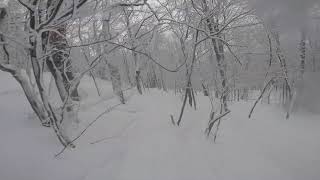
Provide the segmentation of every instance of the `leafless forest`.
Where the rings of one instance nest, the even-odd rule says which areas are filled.
[[[224,131],[224,119],[236,119],[232,115],[237,103],[249,104],[239,112],[247,118],[267,116],[256,109],[260,107],[275,107],[280,109],[279,121],[288,121],[302,110],[311,114],[320,113],[320,72],[320,2],[315,0],[129,0],[0,0],[0,64],[1,76],[7,75],[13,77],[12,81],[18,84],[34,121],[38,122],[38,126],[49,134],[53,132],[55,137],[49,143],[59,142],[60,148],[56,149],[55,158],[78,148],[77,142],[92,132],[88,132],[105,116],[119,108],[131,105],[129,91],[137,100],[143,103],[145,95],[154,97],[142,107],[157,106],[156,114],[146,113],[147,118],[155,118],[160,114],[164,116],[160,119],[178,130],[186,125],[191,112],[196,112],[205,106],[202,116],[194,116],[205,121],[201,135],[214,144],[219,138],[220,131]],[[114,103],[101,107],[105,110],[97,114],[85,115],[96,111],[84,109],[94,105],[88,103],[92,94],[95,98],[95,105],[108,99],[106,95],[107,90],[102,87],[110,83],[110,97],[114,97]],[[170,112],[162,113],[162,107],[169,105],[161,102],[161,95],[149,95],[156,89],[162,93],[178,97],[177,104]],[[1,100],[2,94],[0,100],[6,103],[20,103],[13,100]],[[6,87],[6,80],[2,80],[0,86]],[[12,108],[9,113],[14,114],[19,112]]]

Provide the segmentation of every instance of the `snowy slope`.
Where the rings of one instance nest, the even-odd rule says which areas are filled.
[[[291,120],[285,120],[281,111],[276,107],[259,105],[256,110],[252,119],[246,119],[252,102],[232,104],[232,114],[223,121],[217,143],[205,137],[204,132],[210,110],[209,101],[200,95],[197,97],[198,110],[187,107],[181,127],[172,126],[170,118],[170,113],[177,119],[181,104],[180,97],[154,90],[146,91],[145,96],[139,96],[133,91],[125,92],[128,100],[126,105],[120,106],[104,116],[92,126],[80,140],[76,142],[77,148],[73,150],[68,150],[56,159],[53,155],[62,150],[51,129],[40,127],[38,122],[32,114],[20,88],[14,80],[7,74],[0,72],[0,84],[5,85],[0,87],[0,111],[1,115],[0,138],[0,179],[7,180],[106,180],[192,180],[196,179],[207,180],[270,180],[316,180],[320,178],[320,130],[320,115],[301,113],[293,116]],[[84,127],[109,107],[118,103],[117,99],[112,95],[110,84],[103,81],[98,81],[104,93],[102,98],[96,96],[91,79],[87,78],[80,84],[81,93],[85,96],[81,103],[81,110],[80,114],[81,122],[79,129]]]

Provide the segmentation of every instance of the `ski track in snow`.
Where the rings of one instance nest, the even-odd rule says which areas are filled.
[[[40,127],[38,121],[30,117],[31,111],[22,91],[12,78],[8,79],[8,75],[1,73],[0,83],[6,83],[6,87],[0,87],[0,109],[1,113],[0,140],[0,180],[15,180],[19,179],[30,180],[100,180],[104,179],[121,180],[190,180],[198,179],[205,180],[257,180],[302,180],[318,180],[320,176],[320,130],[320,115],[298,114],[287,120],[278,108],[259,104],[252,119],[247,118],[252,102],[235,103],[232,107],[232,113],[222,121],[216,144],[205,137],[204,133],[210,110],[208,99],[198,95],[197,112],[187,105],[180,128],[171,124],[170,113],[177,120],[181,106],[180,97],[155,90],[146,91],[145,96],[133,95],[125,105],[120,106],[97,121],[76,144],[77,148],[73,150],[67,150],[58,158],[53,157],[61,148],[51,129]],[[116,98],[111,98],[111,88],[106,95],[107,99],[100,102],[98,98],[83,100],[87,102],[96,102],[79,114],[82,122],[79,128],[83,128],[99,114],[109,107],[118,103]],[[95,144],[90,143],[104,138],[105,140]],[[88,94],[94,94],[94,90],[90,89]]]

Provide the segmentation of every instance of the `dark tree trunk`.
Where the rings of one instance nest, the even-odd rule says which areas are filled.
[[[43,38],[44,42],[43,46],[46,51],[50,51],[54,52],[46,61],[47,66],[54,78],[62,101],[64,101],[69,94],[69,90],[71,83],[75,77],[72,71],[72,63],[70,57],[70,52],[68,49],[68,45],[66,37],[66,24],[62,24],[54,29],[59,33],[52,31],[48,33],[43,33]],[[51,16],[54,11],[56,11],[56,7],[52,6],[55,5],[57,0],[47,0],[47,18]],[[74,100],[79,100],[79,95],[76,87],[71,93],[70,91],[70,97]],[[46,45],[50,45],[50,49],[46,49]],[[63,83],[61,85],[61,79]],[[60,77],[63,79],[58,78]]]
[[[52,51],[55,51],[53,55],[49,58],[48,57],[46,63],[48,68],[52,74],[54,78],[60,95],[62,100],[65,100],[66,97],[70,87],[71,82],[74,80],[74,75],[72,71],[72,64],[70,59],[70,53],[66,46],[68,46],[67,41],[65,37],[66,33],[66,25],[62,25],[56,30],[63,35],[64,35],[64,37],[54,32],[50,32],[47,37]],[[73,100],[77,100],[79,99],[79,95],[77,89],[77,88],[71,92],[70,96]],[[63,85],[62,87],[61,80],[57,77],[61,76],[62,78]]]

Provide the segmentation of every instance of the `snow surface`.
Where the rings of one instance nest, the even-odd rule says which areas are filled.
[[[205,137],[204,132],[208,119],[210,108],[208,99],[199,94],[197,98],[198,110],[187,107],[181,127],[173,126],[169,117],[172,113],[176,120],[181,106],[181,97],[155,90],[146,90],[145,95],[140,97],[135,91],[126,91],[127,104],[118,107],[97,121],[76,144],[76,149],[65,151],[60,157],[54,157],[62,148],[51,129],[40,127],[27,102],[22,91],[14,79],[7,74],[0,72],[0,111],[1,115],[0,138],[0,180],[146,180],[271,180],[320,180],[320,116],[312,113],[301,113],[293,115],[291,119],[285,121],[283,112],[276,106],[269,106],[259,104],[252,119],[246,118],[253,102],[244,102],[232,104],[231,108],[232,114],[222,122],[219,135],[216,143]],[[101,80],[99,84],[104,93],[102,98],[97,96],[90,78],[86,78],[80,85],[80,91],[83,96],[79,115],[81,119],[80,130],[92,121],[98,115],[110,107],[118,103],[117,99],[113,96],[110,84]]]
[[[320,115],[320,97],[318,94],[320,90],[320,73],[316,72],[308,72],[304,74],[303,81],[299,81],[296,86],[297,86],[297,95],[298,93],[296,100],[294,110],[303,109],[306,111],[314,113],[319,113]]]

